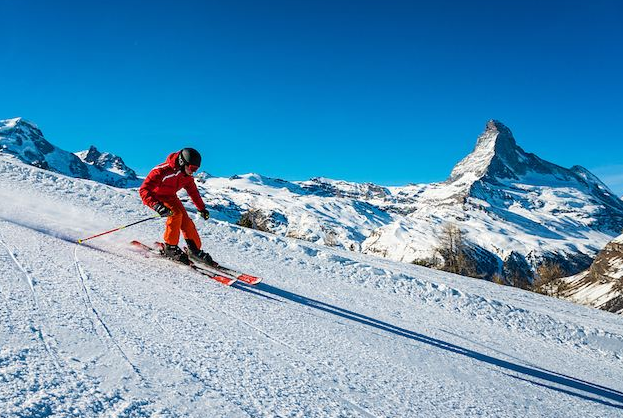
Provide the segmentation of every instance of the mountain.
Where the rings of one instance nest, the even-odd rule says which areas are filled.
[[[562,279],[564,286],[560,292],[560,296],[571,301],[605,310],[614,313],[623,314],[623,235],[620,235],[605,246],[598,254],[588,270],[573,276]]]
[[[623,229],[623,201],[612,193],[596,176],[580,166],[564,168],[524,151],[517,143],[510,129],[499,121],[490,120],[476,142],[474,150],[457,164],[445,182],[391,187],[317,177],[307,181],[290,181],[270,178],[255,173],[218,178],[202,173],[196,177],[200,191],[215,218],[284,236],[384,257],[397,261],[439,266],[446,262],[439,249],[440,239],[449,224],[457,225],[465,242],[465,256],[469,261],[471,275],[488,279],[497,277],[510,284],[518,277],[530,283],[538,266],[545,262],[557,263],[568,276],[587,269],[597,252]],[[0,130],[0,145],[5,152],[14,154],[27,163],[72,176],[124,187],[138,186],[141,182],[119,157],[99,151],[94,147],[74,155],[58,149],[45,140],[36,126],[21,119],[3,121]]]
[[[63,174],[73,177],[89,179],[118,187],[136,187],[140,185],[141,181],[133,170],[129,169],[123,162],[121,158],[108,153],[101,154],[94,147],[77,155],[68,152],[58,148],[46,140],[42,132],[36,125],[21,118],[0,120],[0,151],[5,153],[14,155],[22,161],[31,165]]]
[[[518,258],[533,269],[545,260],[552,260],[561,264],[567,272],[577,272],[587,267],[595,253],[623,228],[623,203],[606,186],[587,170],[578,166],[567,169],[543,160],[533,154],[527,153],[517,145],[511,131],[500,122],[492,120],[478,139],[474,151],[456,165],[446,182],[396,190],[405,197],[400,209],[407,217],[376,231],[364,244],[364,251],[389,255],[402,260],[431,257],[430,247],[426,248],[426,236],[438,235],[438,226],[450,221],[462,228],[471,247],[487,259],[481,270],[485,273],[494,273],[495,268],[491,255],[502,265],[513,255],[515,262]]]
[[[509,287],[359,253],[252,230],[212,219],[196,221],[205,248],[219,263],[265,278],[260,285],[225,287],[176,264],[132,250],[129,241],[135,238],[150,243],[161,238],[165,220],[154,219],[78,245],[75,240],[153,215],[141,202],[136,189],[117,188],[40,169],[0,152],[0,330],[0,417],[422,417],[597,418],[621,416],[623,409],[623,318],[609,313]],[[266,192],[264,204],[304,201],[295,209],[328,216],[339,212],[331,204],[342,204],[343,215],[354,221],[358,216],[347,209],[348,198],[322,198],[304,194],[303,186],[251,174],[233,180],[206,178],[229,186],[228,193],[240,199],[261,199],[252,192]],[[375,210],[381,223],[388,214],[357,200],[362,217],[373,223]],[[245,194],[232,189],[247,187]]]
[[[470,257],[476,265],[477,275],[491,279],[496,274],[508,279],[514,275],[528,275],[527,280],[531,282],[533,273],[542,262],[551,261],[560,265],[567,274],[574,274],[588,267],[596,253],[623,229],[623,203],[599,179],[584,168],[577,166],[567,169],[528,153],[518,146],[510,130],[499,121],[490,120],[477,140],[474,150],[457,164],[446,181],[432,184],[413,184],[401,187],[385,187],[369,183],[361,184],[318,177],[308,181],[294,182],[268,178],[255,174],[236,176],[229,179],[209,178],[201,180],[200,189],[217,218],[236,223],[245,215],[244,221],[266,231],[319,243],[382,256],[398,261],[430,264],[438,255],[436,248],[445,224],[454,223],[463,231]]]
[[[133,187],[140,185],[140,181],[135,171],[128,167],[121,158],[113,154],[107,152],[101,153],[95,146],[91,146],[88,150],[75,153],[82,161],[96,168],[105,173],[115,174],[126,180],[128,187]],[[103,183],[112,184],[105,181]]]

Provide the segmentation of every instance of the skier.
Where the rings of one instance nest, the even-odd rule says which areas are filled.
[[[186,264],[190,263],[189,259],[197,261],[213,266],[217,265],[209,254],[201,249],[201,241],[194,223],[190,218],[186,210],[177,195],[178,191],[183,188],[187,191],[202,218],[206,220],[209,219],[209,211],[205,208],[205,204],[201,198],[194,180],[193,175],[198,169],[201,163],[201,154],[193,148],[185,148],[169,155],[164,163],[152,169],[139,189],[139,193],[144,204],[156,211],[160,215],[167,218],[164,236],[164,256],[173,260]],[[178,245],[181,230],[187,244],[187,253],[183,252]]]

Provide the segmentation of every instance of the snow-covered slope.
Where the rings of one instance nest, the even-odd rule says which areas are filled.
[[[241,228],[228,223],[196,220],[207,247],[219,262],[266,278],[258,287],[225,288],[178,266],[131,251],[127,243],[135,237],[148,242],[158,239],[164,227],[159,219],[76,246],[75,239],[152,215],[140,202],[136,190],[118,189],[91,181],[71,178],[24,164],[9,156],[0,155],[0,208],[0,416],[169,417],[247,417],[274,416],[339,417],[599,417],[623,416],[623,317],[528,292],[366,255]]]
[[[0,152],[14,155],[24,162],[39,167],[74,177],[89,179],[119,187],[138,187],[141,182],[134,171],[127,167],[120,158],[108,153],[101,154],[95,147],[76,155],[60,149],[49,142],[44,138],[43,134],[36,125],[21,118],[0,120]]]

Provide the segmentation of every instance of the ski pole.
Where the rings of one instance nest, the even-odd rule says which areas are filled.
[[[159,218],[161,218],[161,215],[157,214],[159,215],[152,216],[138,221],[127,225],[121,226],[111,230],[94,235],[83,239],[79,239],[78,238],[77,243],[81,244],[85,241],[111,233],[143,222],[154,219]]]

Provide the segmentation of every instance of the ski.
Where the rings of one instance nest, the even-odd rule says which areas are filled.
[[[229,287],[237,281],[237,277],[229,277],[217,271],[210,271],[205,269],[203,265],[198,265],[192,261],[188,265],[183,263],[175,262],[178,264],[189,267],[196,272],[220,283]],[[156,248],[151,247],[136,240],[132,240],[130,244],[150,254],[155,255],[161,258],[166,259],[162,254],[161,249],[161,243],[156,243]]]
[[[215,274],[220,274],[237,279],[239,281],[252,285],[256,285],[262,281],[262,278],[246,274],[220,265],[214,266],[209,265],[193,259],[193,263],[202,269],[209,271]]]

